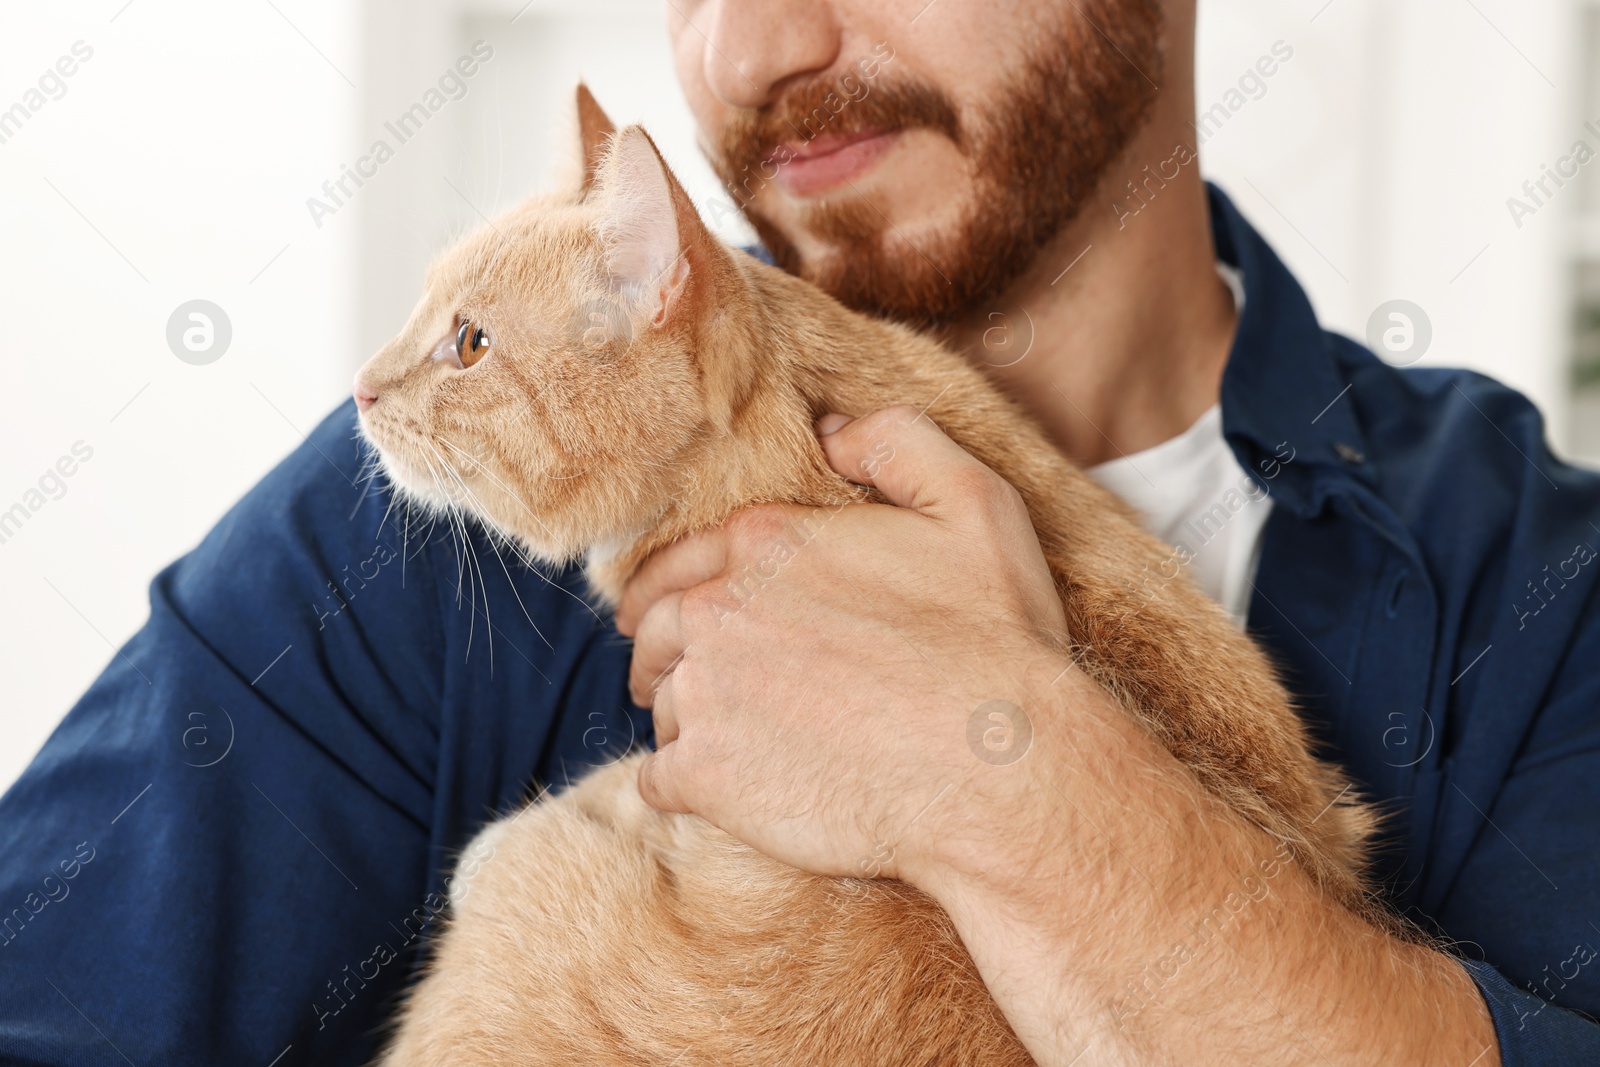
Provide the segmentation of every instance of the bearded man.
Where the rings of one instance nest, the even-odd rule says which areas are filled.
[[[462,668],[477,608],[459,609],[451,545],[393,546],[382,499],[345,482],[361,466],[346,405],[152,588],[152,618],[69,716],[0,807],[0,906],[66,885],[51,921],[8,927],[1,950],[0,1056],[17,1063],[363,1063],[406,975],[402,965],[366,969],[375,943],[432,922],[453,852],[536,781],[559,782],[661,728],[639,784],[656,807],[701,814],[758,849],[819,873],[847,873],[860,858],[925,890],[949,912],[1004,1015],[1039,1063],[1571,1064],[1600,1062],[1600,732],[1600,610],[1594,605],[1600,481],[1553,458],[1532,405],[1499,384],[1466,372],[1397,369],[1319,327],[1302,289],[1224,194],[1200,179],[1193,123],[1194,0],[675,0],[666,11],[679,79],[714,163],[775,261],[857,308],[938,330],[1030,411],[1062,451],[1132,503],[1155,533],[1183,549],[1188,574],[1274,655],[1325,752],[1387,813],[1380,870],[1389,902],[1455,953],[1366,926],[1284,863],[1261,892],[1241,891],[1241,876],[1277,848],[1254,827],[1203,807],[1193,778],[1026,624],[1026,606],[1054,593],[1018,496],[910,408],[825,418],[817,427],[831,464],[856,479],[874,443],[895,451],[872,479],[890,503],[846,509],[726,628],[693,608],[766,552],[760,522],[736,522],[663,551],[632,582],[616,619],[632,650],[582,606],[580,576],[482,575],[488,599],[521,598],[526,616],[496,619],[496,671]],[[999,697],[1024,706],[1035,731],[1027,756],[973,788],[955,789],[970,710]],[[324,599],[341,566],[406,550],[406,581],[374,579]],[[186,723],[222,724],[237,733],[228,762],[206,766],[181,744]],[[908,796],[927,800],[887,853],[864,831],[903,814]],[[901,620],[940,618],[908,643]]]

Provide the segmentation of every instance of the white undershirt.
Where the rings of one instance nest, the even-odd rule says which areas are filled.
[[[1185,432],[1149,449],[1089,468],[1091,477],[1127,502],[1142,516],[1146,530],[1168,544],[1193,556],[1183,569],[1199,588],[1226,609],[1240,628],[1245,625],[1264,527],[1272,507],[1270,496],[1240,466],[1223,436],[1220,405],[1213,405]],[[1233,268],[1218,264],[1241,312],[1244,300],[1242,280]]]

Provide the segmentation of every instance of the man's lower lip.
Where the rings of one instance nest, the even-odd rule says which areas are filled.
[[[794,196],[812,195],[852,180],[869,170],[893,145],[900,131],[890,131],[847,144],[838,149],[817,155],[791,158],[779,166],[775,181],[785,191]]]

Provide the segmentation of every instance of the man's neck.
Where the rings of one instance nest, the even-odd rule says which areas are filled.
[[[1121,161],[1113,166],[1078,218],[1038,258],[1032,268],[999,299],[955,325],[949,338],[1038,419],[1053,442],[1078,464],[1088,466],[1154,446],[1183,432],[1216,401],[1238,319],[1232,295],[1218,274],[1207,200],[1197,158],[1179,166],[1173,154],[1180,143],[1195,151],[1192,127],[1157,118],[1138,135]],[[1026,356],[1006,367],[992,352],[997,324],[1013,332],[1007,341],[1032,342]],[[1177,178],[1150,179],[1160,168]],[[1139,186],[1137,197],[1126,185],[1130,178]]]

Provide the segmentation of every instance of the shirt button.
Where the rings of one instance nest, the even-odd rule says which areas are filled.
[[[1334,444],[1334,450],[1339,459],[1349,464],[1363,464],[1366,458],[1364,453],[1345,443],[1339,442]]]
[[[1397,574],[1392,584],[1386,610],[1387,616],[1392,619],[1398,617],[1406,583],[1410,570],[1402,568]]]

